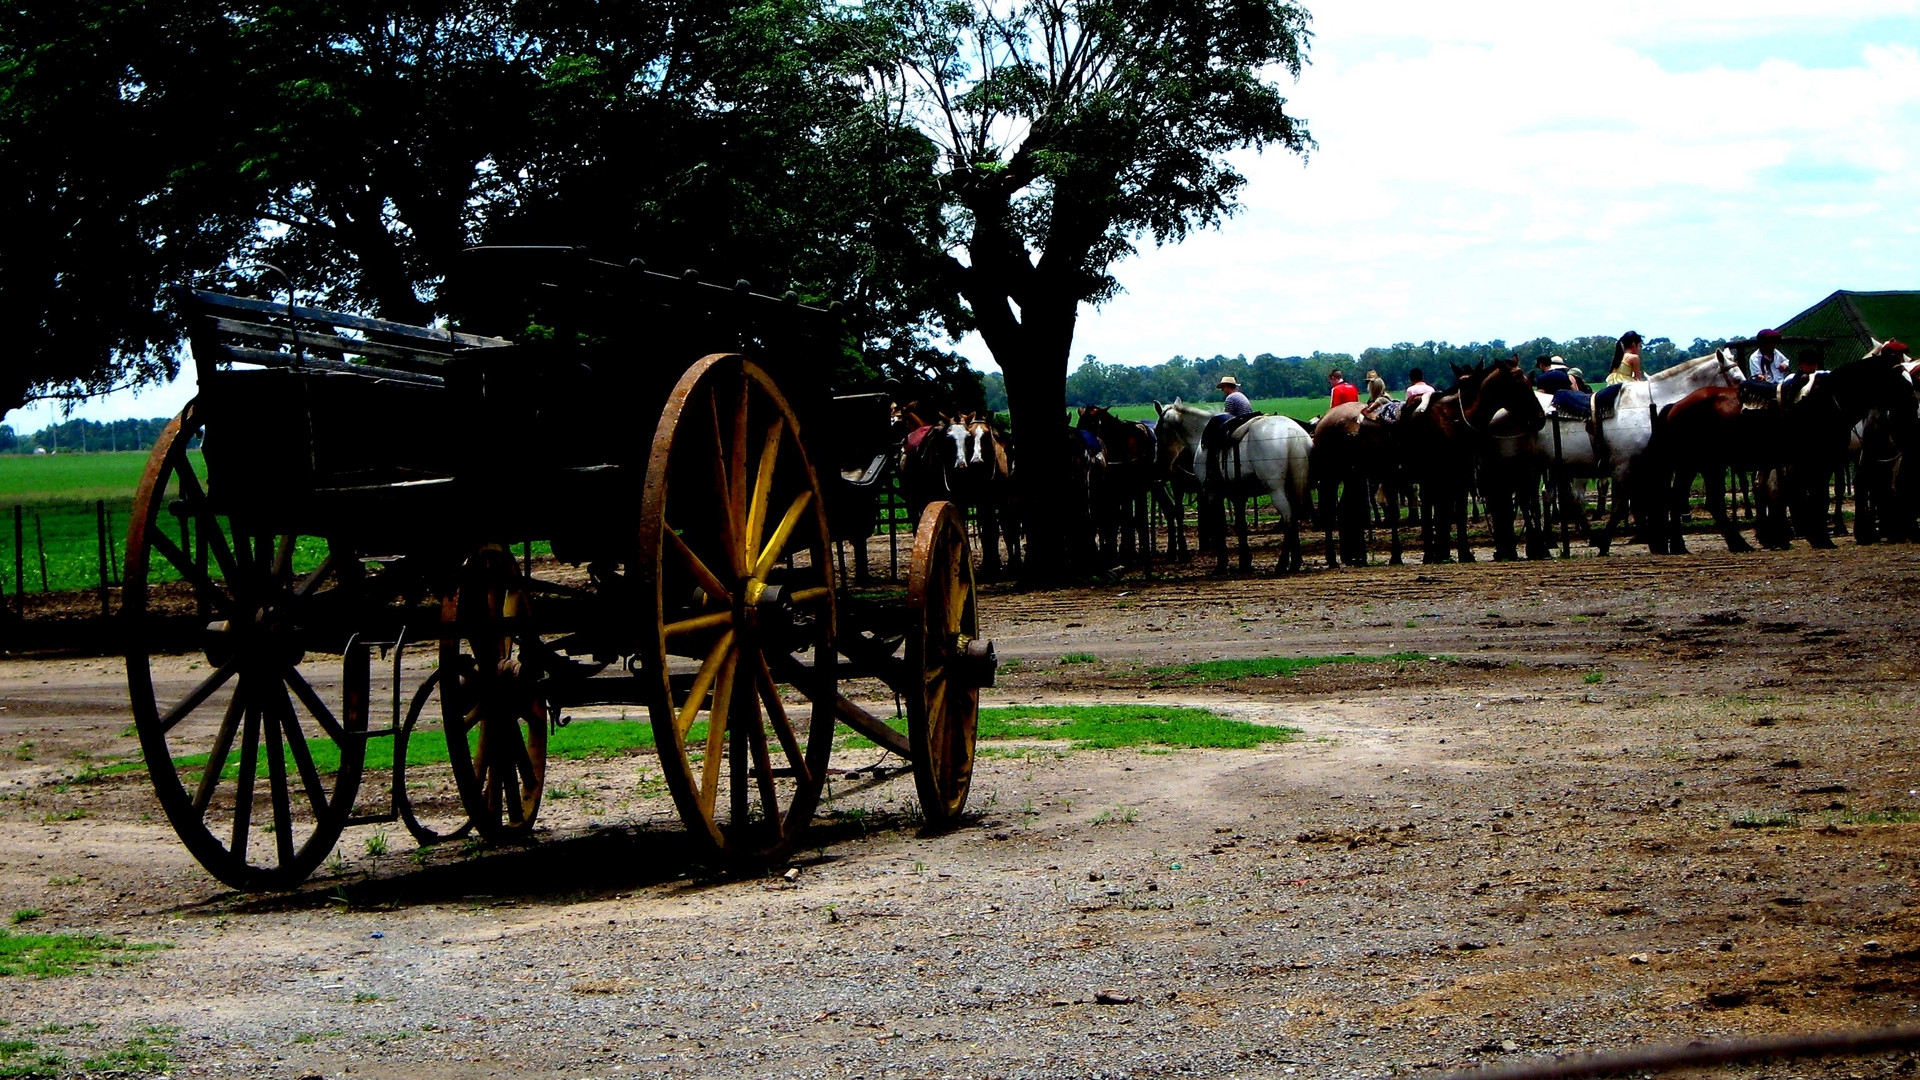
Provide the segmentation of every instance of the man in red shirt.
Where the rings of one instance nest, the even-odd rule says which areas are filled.
[[[1330,409],[1349,402],[1359,402],[1359,392],[1357,387],[1345,381],[1340,369],[1334,369],[1329,372],[1328,379],[1331,391]]]

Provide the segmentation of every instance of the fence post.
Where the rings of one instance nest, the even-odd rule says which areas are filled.
[[[50,591],[41,516],[37,511],[35,517],[36,546],[37,550],[43,594]]]
[[[16,601],[20,608],[21,614],[25,615],[24,554],[24,513],[22,507],[17,504],[14,508],[14,545],[16,580]]]
[[[120,565],[118,561],[117,540],[117,530],[109,507],[106,514],[106,537],[110,567],[112,572],[112,584],[116,587],[123,585]]]
[[[107,543],[106,534],[106,514],[104,498],[96,501],[97,557],[101,611],[103,616],[110,614]]]

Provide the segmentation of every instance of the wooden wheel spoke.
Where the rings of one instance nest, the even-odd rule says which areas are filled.
[[[337,743],[345,743],[347,734],[325,703],[296,668],[289,666],[281,673],[286,683],[329,737]]]
[[[767,737],[757,696],[750,692],[745,695],[746,700],[743,715],[763,810],[768,821],[777,827],[782,818],[773,777]],[[749,673],[742,672],[739,676],[749,679],[755,678]]]
[[[265,729],[270,802],[277,859],[280,866],[290,866],[294,858],[291,800],[281,728],[276,703],[270,697],[262,706],[262,725]]]
[[[236,785],[230,849],[236,859],[244,863],[251,824],[252,805],[260,737],[260,709],[250,701],[244,708],[244,729]]]
[[[736,577],[746,576],[748,565],[747,553],[738,541],[739,533],[734,526],[737,508],[725,458],[727,443],[722,436],[716,396],[708,398],[713,450],[711,459],[712,491],[719,499],[717,523],[722,548],[727,553],[731,570]]]
[[[777,687],[763,655],[755,651],[752,658],[754,665],[753,674],[764,710],[796,776],[803,785],[811,785],[812,774],[791,723],[780,700]]]
[[[274,551],[274,557],[271,569],[274,580],[285,580],[291,576],[293,558],[297,545],[298,537],[294,534],[283,534],[277,538]]]
[[[184,718],[202,705],[239,670],[239,660],[235,659],[217,669],[201,682],[159,720],[158,729],[163,735],[169,732]]]
[[[337,557],[331,550],[318,567],[308,574],[293,590],[293,595],[297,598],[306,598],[335,570]]]
[[[183,448],[175,460],[175,478],[182,492],[182,497],[191,503],[196,517],[200,518],[200,541],[208,546],[226,579],[233,582],[239,575],[238,563],[235,553],[228,542],[226,531],[208,503],[204,490],[192,468]]]
[[[158,550],[183,578],[195,587],[197,594],[207,597],[222,614],[232,614],[233,602],[227,590],[212,580],[203,567],[192,559],[190,555],[157,529],[148,531],[147,538],[154,548]]]
[[[812,501],[813,491],[807,490],[800,493],[793,499],[758,558],[752,570],[752,576],[763,580],[779,557],[788,540]]]
[[[197,813],[203,816],[220,779],[245,710],[247,678],[243,675],[236,685],[234,694],[228,705],[191,804]]]
[[[718,603],[730,607],[732,603],[731,592],[692,550],[681,536],[663,522],[662,529],[669,546],[681,560],[703,590]]]
[[[709,711],[709,724],[703,768],[703,780],[699,795],[706,813],[710,815],[714,812],[720,769],[725,756],[723,752],[732,704],[732,689],[737,666],[737,652],[729,649],[722,663],[718,681],[714,685],[712,706]]]
[[[316,821],[323,820],[327,815],[328,799],[308,743],[284,686],[282,686],[276,703],[279,722],[284,732],[287,746],[291,754]]]
[[[747,530],[747,506],[750,496],[746,482],[748,439],[748,421],[751,379],[741,370],[731,432],[732,439],[728,458],[729,496],[727,503],[732,534],[739,543],[741,552],[750,556],[752,544],[746,540]]]
[[[772,493],[772,485],[780,447],[785,429],[784,417],[776,417],[769,427],[764,437],[748,512],[745,547],[751,552],[760,546]]]
[[[732,626],[732,612],[728,610],[713,612],[666,624],[663,628],[665,635],[668,639],[687,634],[709,629],[728,628]]]
[[[691,686],[687,697],[676,716],[677,726],[682,737],[689,731],[709,689],[713,687],[723,662],[731,653],[735,638],[734,632],[730,629],[723,633],[704,659]],[[710,717],[710,728],[714,726]]]

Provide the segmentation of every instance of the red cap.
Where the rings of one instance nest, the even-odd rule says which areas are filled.
[[[1759,331],[1756,340],[1776,340],[1781,338],[1782,336],[1778,330],[1769,328]]]
[[[1908,345],[1896,339],[1891,339],[1884,343],[1881,350],[1883,356],[1905,353],[1910,349]]]

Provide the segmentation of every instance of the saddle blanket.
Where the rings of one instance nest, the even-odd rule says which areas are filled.
[[[1554,392],[1551,399],[1554,410],[1561,415],[1584,419],[1588,418],[1592,412],[1592,400],[1594,395],[1570,389],[1562,389]]]
[[[1592,396],[1592,411],[1594,419],[1603,421],[1612,418],[1615,414],[1624,383],[1615,383],[1603,387]]]

